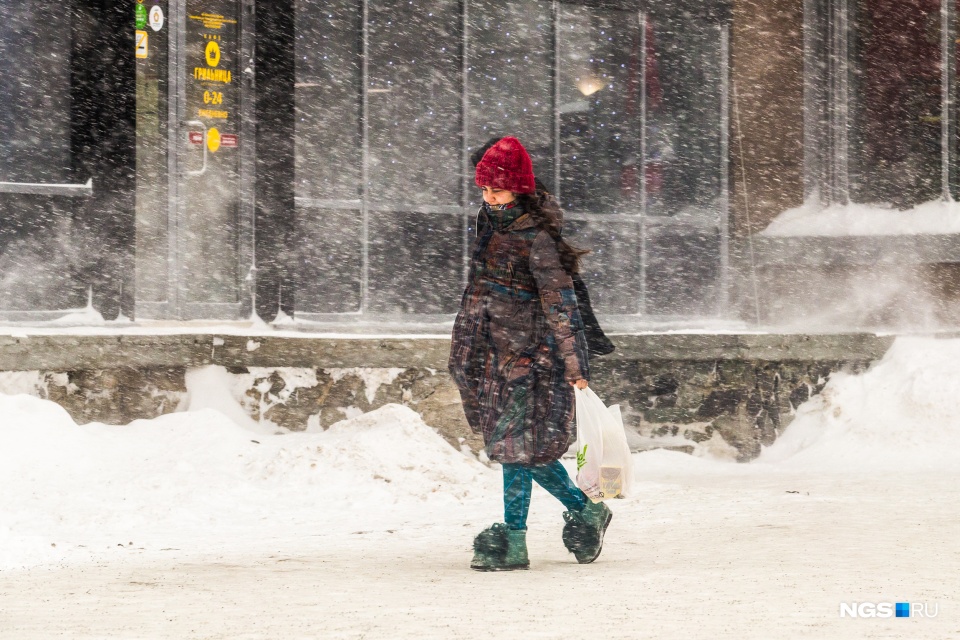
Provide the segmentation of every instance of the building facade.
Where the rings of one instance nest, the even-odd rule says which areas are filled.
[[[449,321],[460,300],[479,195],[472,179],[471,154],[490,139],[515,134],[532,152],[536,173],[566,208],[566,236],[590,250],[585,275],[599,313],[613,324],[737,321],[765,324],[819,305],[824,283],[853,282],[878,269],[870,260],[849,260],[874,240],[764,237],[761,232],[786,210],[862,203],[906,210],[930,202],[951,203],[960,184],[956,119],[956,6],[936,0],[619,0],[329,0],[75,0],[57,5],[28,0],[0,4],[0,320],[47,320],[90,304],[107,319],[228,320],[285,313],[315,323],[425,323]],[[887,238],[876,259],[902,274],[899,254],[941,300],[953,281],[954,243],[950,233],[939,233],[933,251],[923,242]],[[826,255],[811,259],[810,244]],[[843,285],[830,294],[842,301]]]

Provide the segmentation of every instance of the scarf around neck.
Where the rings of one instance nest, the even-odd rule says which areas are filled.
[[[525,213],[524,208],[516,201],[502,205],[490,205],[484,201],[483,207],[493,227],[496,231],[502,231],[508,227]]]

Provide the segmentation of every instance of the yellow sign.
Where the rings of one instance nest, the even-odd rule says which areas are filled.
[[[217,128],[210,128],[207,133],[207,146],[210,152],[213,153],[217,152],[220,147],[221,141],[221,136]]]
[[[135,32],[136,52],[136,58],[140,59],[144,59],[148,57],[148,33],[145,31],[138,30]]]
[[[212,69],[201,67],[195,67],[193,75],[194,79],[209,82],[217,82],[226,84],[230,84],[232,81],[232,75],[230,70],[218,69]]]
[[[209,91],[204,91],[204,96],[203,98],[204,104],[209,104],[218,105],[223,103],[223,93],[216,91],[211,91],[207,90]]]
[[[221,54],[219,46],[216,41],[209,41],[206,47],[205,54],[207,65],[211,67],[216,67],[219,65]]]
[[[204,27],[208,29],[220,30],[224,24],[237,24],[237,21],[232,19],[227,19],[223,16],[218,14],[203,13],[198,16],[189,15],[189,19],[201,21]]]
[[[198,109],[198,117],[204,118],[215,119],[228,119],[230,114],[226,111],[218,110]]]

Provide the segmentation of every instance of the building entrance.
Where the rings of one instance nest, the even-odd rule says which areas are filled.
[[[253,263],[252,173],[250,163],[253,135],[245,127],[252,73],[243,3],[233,0],[146,0],[137,11],[136,35],[137,77],[137,233],[136,252],[137,314],[138,318],[237,319],[249,313]]]

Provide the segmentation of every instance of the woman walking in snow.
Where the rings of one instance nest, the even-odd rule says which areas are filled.
[[[587,348],[571,275],[577,271],[582,252],[561,239],[560,207],[552,196],[537,195],[531,159],[519,140],[507,136],[492,146],[477,165],[475,180],[482,191],[484,203],[479,216],[468,281],[453,330],[449,369],[460,391],[466,417],[472,429],[483,435],[487,456],[502,465],[505,522],[493,525],[476,536],[471,568],[485,571],[527,569],[526,524],[533,479],[565,505],[563,542],[581,564],[594,561],[601,551],[603,536],[612,516],[604,503],[592,503],[572,481],[559,460],[574,439],[574,387],[586,388],[589,376]]]

